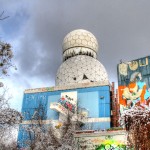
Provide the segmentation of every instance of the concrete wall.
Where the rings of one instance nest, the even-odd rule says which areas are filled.
[[[89,150],[103,150],[107,149],[122,150],[126,150],[127,140],[126,132],[124,131],[104,131],[102,132],[85,133],[81,133],[75,134],[75,136],[76,146],[78,150],[84,150],[82,149]]]

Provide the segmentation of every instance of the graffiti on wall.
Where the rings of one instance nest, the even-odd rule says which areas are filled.
[[[75,113],[76,106],[77,102],[77,92],[76,91],[74,92],[65,92],[61,93],[61,97],[58,102],[59,103],[65,108],[73,113]]]
[[[55,102],[50,104],[50,108],[55,110],[61,113],[62,114],[67,115],[69,110],[72,114],[74,114],[76,110],[77,100],[77,91],[72,91],[74,92],[62,92],[59,100],[57,101],[59,102]]]
[[[126,150],[126,144],[120,140],[118,140],[118,141],[113,138],[113,136],[107,136],[106,135],[105,140],[101,140],[100,144],[96,145],[95,148],[96,146],[95,150],[114,150],[112,149],[117,150]]]
[[[79,138],[76,138],[76,144],[78,145],[78,149],[80,150],[84,149],[99,150],[126,150],[127,141],[126,134],[124,133],[120,134],[113,134],[115,135],[109,134],[105,135],[105,133],[103,136],[103,134],[95,136],[88,135],[87,134],[85,138],[84,135],[82,138],[81,134]]]
[[[102,144],[98,146],[97,146],[95,150],[126,150],[126,145],[117,144],[119,145],[113,144]]]
[[[121,112],[126,109],[129,109],[136,105],[140,106],[149,107],[150,101],[150,56],[147,57],[135,60],[130,62],[120,63],[118,66],[118,82],[119,88],[118,86],[119,94],[119,100],[120,104]]]

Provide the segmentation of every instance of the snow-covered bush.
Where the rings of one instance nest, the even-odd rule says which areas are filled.
[[[132,147],[137,150],[150,150],[150,109],[146,108],[147,107],[136,106],[131,109],[124,111],[124,112],[121,116],[120,122],[124,127],[127,132],[128,136],[128,143],[130,148],[132,148]]]
[[[7,92],[5,89],[0,95],[0,150],[11,149],[9,150],[16,148],[16,140],[17,134],[16,136],[16,131],[18,128],[18,126],[22,120],[22,116],[21,113],[20,113],[14,109],[11,109],[8,104],[8,98],[6,98]],[[3,89],[1,88],[0,88],[1,91]]]

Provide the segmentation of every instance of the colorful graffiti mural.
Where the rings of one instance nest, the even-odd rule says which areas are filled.
[[[100,145],[96,145],[96,146],[95,150],[114,150],[112,149],[117,150],[126,150],[126,146],[123,142],[122,144],[122,141],[118,141],[114,139],[113,140],[113,136],[109,136],[111,135],[107,136],[106,135],[105,140],[102,140]]]
[[[77,92],[75,91],[73,92],[63,92],[61,93],[61,97],[59,101],[59,103],[63,106],[68,110],[69,110],[73,113],[75,113],[77,101]]]
[[[75,105],[74,105],[70,102],[68,101],[63,97],[61,98],[60,99],[58,102],[59,103],[65,108],[68,110],[69,110],[73,113],[75,113]]]
[[[65,93],[61,93],[61,97],[58,102],[59,103],[65,108],[68,110],[69,110],[73,113],[75,113],[77,101],[77,92],[63,92]]]
[[[92,133],[86,134],[88,133],[84,134],[85,133],[81,134],[77,134],[75,137],[76,143],[78,145],[78,149],[80,150],[84,149],[93,150],[126,150],[127,148],[127,140],[126,133],[123,131],[111,131],[107,132],[109,131],[105,131],[102,133]]]
[[[50,108],[56,110],[61,113],[65,115],[68,114],[68,110],[72,113],[74,114],[76,110],[77,100],[77,92],[75,91],[73,92],[62,92],[61,95],[60,100],[59,98],[58,102],[52,103],[50,104]]]
[[[119,100],[121,111],[121,112],[127,109],[129,109],[136,105],[140,106],[149,107],[150,101],[150,56],[146,56],[148,57],[141,58],[130,62],[126,62],[118,64],[118,86],[119,96]]]

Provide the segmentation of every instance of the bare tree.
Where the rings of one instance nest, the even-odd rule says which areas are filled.
[[[13,66],[11,62],[12,56],[13,58],[13,53],[11,49],[11,45],[7,43],[1,42],[0,40],[0,68],[1,76],[4,75],[8,75],[8,74],[7,70],[11,67]]]
[[[3,42],[0,40],[0,77],[2,77],[2,75],[8,75],[8,74],[7,70],[11,67],[15,67],[14,66],[11,61],[13,57],[13,53],[11,47],[11,45],[9,43]],[[3,20],[9,17],[10,16],[4,16],[4,10],[0,15],[0,20]],[[1,87],[3,86],[2,81],[0,84],[0,88]]]
[[[20,123],[22,119],[22,114],[17,111],[9,107],[9,103],[8,102],[10,98],[8,96],[7,90],[4,88],[2,87],[4,86],[3,82],[0,81],[0,139],[1,137],[0,144],[0,148],[1,150],[6,149],[14,149],[14,146],[16,146],[16,144],[10,144],[12,141],[8,139],[11,139],[13,135],[11,134],[12,132],[12,128],[19,124]],[[11,61],[13,57],[13,53],[11,49],[11,45],[7,43],[0,41],[0,77],[2,78],[3,75],[8,75],[8,69],[11,67],[15,67],[13,66]],[[4,10],[0,15],[0,20],[3,20],[9,17],[10,16],[4,16]]]
[[[35,110],[32,116],[30,113],[31,112],[26,112],[25,115],[29,115],[29,118],[31,118],[30,123],[29,125],[25,125],[21,128],[24,130],[24,134],[25,136],[23,140],[22,138],[22,143],[27,149],[27,147],[32,150],[73,150],[77,149],[75,147],[74,134],[76,130],[77,129],[81,129],[81,126],[82,124],[80,120],[76,115],[75,119],[74,117],[68,110],[68,114],[65,116],[65,120],[64,122],[57,125],[54,125],[52,120],[49,125],[45,125],[44,120],[45,112],[42,105],[39,105],[39,107],[35,109]]]
[[[134,148],[136,150],[150,150],[150,110],[144,107],[140,107],[136,106],[137,107],[133,107],[133,108],[126,111],[125,111],[121,117],[121,123],[125,128],[128,134],[127,139],[128,137],[128,142],[129,148]]]
[[[25,147],[30,149],[31,150],[43,150],[54,149],[54,150],[59,146],[56,144],[59,144],[58,138],[56,137],[53,129],[51,124],[48,126],[44,125],[44,121],[46,113],[44,109],[46,108],[41,104],[39,104],[38,108],[36,108],[34,109],[34,113],[32,114],[29,112],[25,112],[24,115],[25,116],[29,118],[30,118],[30,124],[28,125],[22,125],[22,131],[20,132],[24,132],[23,136],[21,140],[20,142],[19,140],[19,147]]]

